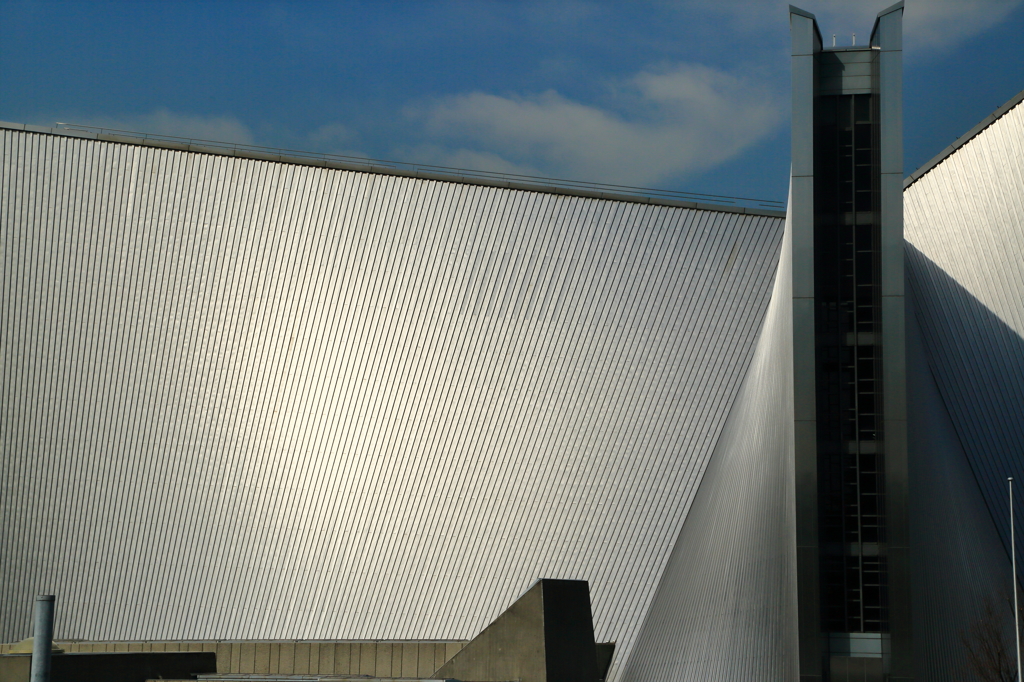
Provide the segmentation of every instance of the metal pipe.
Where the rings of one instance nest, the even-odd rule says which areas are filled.
[[[33,654],[32,652],[30,682],[50,682],[51,676],[51,655],[55,599],[55,595],[37,595],[35,600]]]
[[[1018,681],[1024,680],[1021,671],[1022,666],[1021,661],[1020,633],[1018,595],[1018,585],[1016,565],[1014,525],[1013,490],[1012,484],[1013,482],[1013,477],[1008,477],[1010,510],[1011,550],[1013,577],[1014,599],[1015,630],[1017,665],[1018,672],[1017,677]]]

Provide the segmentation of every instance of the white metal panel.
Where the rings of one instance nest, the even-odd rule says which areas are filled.
[[[0,498],[0,639],[28,636],[30,598],[38,591],[58,594],[57,637],[98,639],[313,638],[469,638],[539,577],[590,579],[598,640],[617,640],[617,659],[624,661],[746,368],[767,302],[782,232],[779,218],[594,199],[330,169],[4,130],[0,182],[0,343],[2,347]]]
[[[795,491],[794,487],[793,348],[791,258],[791,238],[788,225],[772,296],[753,359],[668,562],[625,671],[623,680],[722,680],[759,682],[793,680],[799,675],[798,656]]]
[[[1009,548],[1009,524],[1005,508],[1007,475],[1024,481],[1024,313],[1024,109],[1019,102],[909,185],[905,193],[905,213],[908,277],[930,365],[944,403],[1006,547]]]
[[[935,382],[911,300],[907,313],[908,393],[914,398],[908,402],[908,466],[911,482],[909,500],[913,620],[915,642],[916,678],[924,680],[954,680],[964,682],[974,679],[963,638],[974,638],[978,621],[983,617],[986,598],[1005,617],[1006,625],[1012,625],[1012,611],[1003,600],[1012,593],[1011,566],[958,435]]]

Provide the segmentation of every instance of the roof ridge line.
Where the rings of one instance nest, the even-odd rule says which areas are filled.
[[[363,163],[354,158],[318,153],[178,138],[170,136],[139,137],[131,131],[117,131],[125,134],[109,134],[87,130],[88,126],[77,128],[57,128],[0,121],[0,128],[49,135],[89,139],[98,141],[264,161],[438,181],[544,193],[719,212],[748,214],[777,218],[786,216],[785,208],[749,206],[714,202],[713,195],[707,195],[708,201],[658,196],[656,189],[647,194],[640,188],[544,178],[533,180],[528,175],[507,178],[467,169],[432,170],[441,167],[407,168],[385,165],[390,162],[368,159]],[[721,198],[753,202],[761,200],[725,196]],[[782,204],[768,200],[763,200],[767,203]]]
[[[1013,109],[1024,100],[1024,89],[1017,94],[978,123],[937,155],[925,163],[904,179],[903,189],[905,190],[968,142],[978,135],[1007,113]]]

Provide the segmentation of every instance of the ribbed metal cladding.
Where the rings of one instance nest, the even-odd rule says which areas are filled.
[[[798,657],[794,459],[792,320],[790,233],[787,229],[772,297],[753,359],[666,567],[622,679],[632,682],[646,680],[760,682],[795,680],[798,675]]]
[[[624,661],[747,367],[768,300],[783,228],[780,218],[610,201],[353,172],[3,130],[0,186],[0,341],[2,348],[0,499],[0,640],[27,637],[32,594],[57,593],[57,638],[168,639],[469,638],[539,577],[589,579],[598,640],[617,640]]]
[[[1009,545],[1006,477],[1024,480],[1024,327],[1024,106],[1018,104],[910,185],[905,192],[905,210],[908,278],[935,382],[1008,553]]]
[[[909,513],[911,536],[911,575],[916,679],[926,682],[972,682],[977,679],[969,664],[964,638],[972,639],[975,626],[983,616],[987,598],[1008,625],[1012,625],[1012,609],[1005,600],[1012,594],[1011,566],[959,438],[936,385],[910,298],[907,313],[907,356],[908,416],[908,460],[910,480]],[[1012,632],[1008,632],[1007,642],[1012,642]]]

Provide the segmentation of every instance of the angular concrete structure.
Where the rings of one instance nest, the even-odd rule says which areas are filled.
[[[588,584],[584,581],[541,579],[449,661],[434,673],[434,677],[491,682],[518,680],[525,682],[592,682],[598,679],[597,653],[595,645]]]

